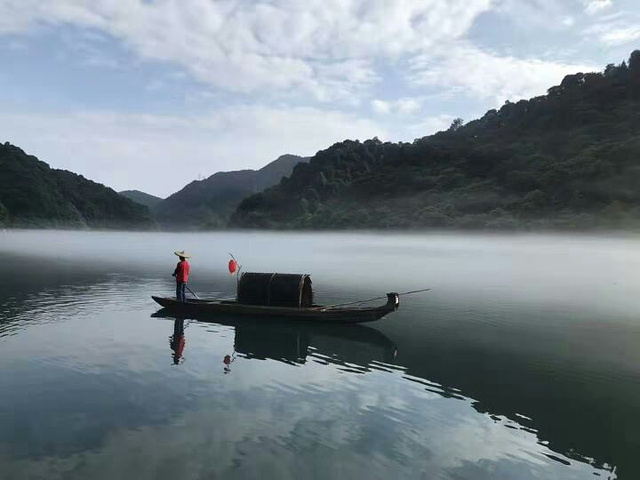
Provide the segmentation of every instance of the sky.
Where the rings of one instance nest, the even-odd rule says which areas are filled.
[[[0,141],[13,143],[56,168],[68,169],[118,190],[138,189],[164,198],[193,180],[207,177],[215,172],[261,167],[285,153],[309,156],[343,139],[409,141],[447,128],[456,116],[469,121],[506,102],[540,95],[570,73],[602,70],[607,63],[619,63],[640,47],[640,2],[636,0],[0,0]]]

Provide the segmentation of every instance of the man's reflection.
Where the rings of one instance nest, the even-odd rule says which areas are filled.
[[[184,358],[182,357],[185,345],[184,328],[184,319],[176,318],[174,322],[174,330],[173,334],[170,338],[170,347],[173,352],[173,363],[176,365],[184,361]]]
[[[227,374],[231,372],[230,364],[235,360],[236,355],[235,354],[235,350],[232,355],[225,355],[223,359],[223,365],[224,363],[223,372],[225,374]]]

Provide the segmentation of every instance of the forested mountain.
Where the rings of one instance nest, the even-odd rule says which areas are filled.
[[[154,196],[141,191],[135,190],[126,190],[119,192],[119,194],[137,203],[145,206],[151,209],[157,206],[163,199],[159,197]]]
[[[121,196],[111,189],[68,171],[52,169],[48,165],[7,142],[0,146],[0,213],[0,222],[3,226],[24,227],[80,227],[103,228],[149,228],[155,225],[147,208]]]
[[[209,228],[221,228],[227,225],[228,218],[243,198],[276,184],[285,176],[289,175],[296,164],[308,161],[308,158],[291,155],[283,155],[259,170],[245,170],[226,172],[219,172],[204,180],[192,182],[179,191],[160,203],[153,209],[159,223],[166,227]]]
[[[634,51],[626,64],[608,66],[603,73],[582,73],[566,76],[560,85],[550,88],[546,95],[505,105],[464,126],[459,120],[447,131],[406,143],[384,143],[375,138],[366,142],[344,141],[317,153],[308,164],[297,165],[292,174],[278,185],[242,201],[231,220],[231,226],[259,228],[429,228],[640,228],[640,51]]]

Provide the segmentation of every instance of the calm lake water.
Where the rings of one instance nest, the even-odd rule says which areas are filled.
[[[640,240],[636,237],[595,237],[494,235],[206,233],[198,234],[0,231],[0,477],[4,479],[210,479],[214,478],[319,479],[545,479],[640,478]],[[400,310],[375,323],[348,327],[222,319],[217,323],[153,316],[159,309],[149,295],[173,293],[174,250],[185,249],[193,253],[191,287],[200,296],[228,298],[235,294],[235,281],[225,269],[231,251],[248,271],[312,273],[317,302],[335,303],[431,286],[431,293],[402,297]],[[233,360],[227,369],[222,360],[227,354]]]

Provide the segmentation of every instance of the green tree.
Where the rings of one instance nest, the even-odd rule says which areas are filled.
[[[631,53],[628,63],[628,67],[630,71],[636,72],[640,73],[640,50],[636,50]]]
[[[0,202],[0,226],[5,226],[8,224],[9,220],[9,214],[7,210],[4,205]]]
[[[458,130],[464,125],[464,121],[463,119],[458,117],[453,120],[449,128],[448,129],[449,132],[454,132]]]
[[[605,69],[604,73],[605,77],[609,77],[614,75],[616,73],[617,69],[616,65],[614,64],[608,64]]]
[[[10,211],[12,225],[36,226],[41,227],[53,226],[109,228],[148,228],[154,225],[148,208],[120,195],[111,189],[68,171],[52,169],[45,163],[32,156],[28,155],[18,147],[6,143],[0,146],[0,194],[5,211]]]
[[[300,199],[299,206],[299,210],[301,214],[305,216],[309,214],[309,203],[307,199],[303,197],[303,198]]]

